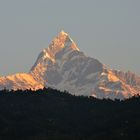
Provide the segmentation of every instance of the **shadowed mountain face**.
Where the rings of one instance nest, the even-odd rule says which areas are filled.
[[[82,52],[81,52],[77,46],[67,33],[61,31],[58,35],[51,43],[48,48],[44,49],[39,55],[34,65],[28,74],[31,77],[36,81],[36,86],[30,82],[30,89],[36,89],[44,87],[42,86],[55,88],[63,91],[66,90],[73,94],[78,95],[93,96],[98,98],[123,99],[128,98],[134,95],[139,94],[140,86],[140,78],[132,73],[126,73],[113,70],[108,68],[96,59],[88,57]],[[24,82],[18,82],[20,78],[19,76],[18,78],[14,79],[13,83],[11,83],[10,88],[11,90],[14,82],[14,89],[18,89],[16,87],[18,84],[18,88],[22,87],[22,84],[25,85],[29,88],[26,80],[20,80]],[[9,82],[6,78],[3,85],[3,82],[0,82],[0,87],[2,90],[3,86],[9,89]],[[27,89],[25,87],[21,89]]]

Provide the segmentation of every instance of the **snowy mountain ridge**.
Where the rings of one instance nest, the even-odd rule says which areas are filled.
[[[112,70],[108,68],[96,59],[87,56],[82,52],[81,52],[77,46],[67,33],[61,31],[58,35],[51,43],[48,48],[44,49],[39,55],[35,63],[28,74],[21,74],[21,76],[17,75],[5,77],[6,78],[0,77],[0,89],[6,88],[9,89],[27,89],[31,88],[33,90],[39,89],[44,87],[50,87],[58,89],[62,91],[66,90],[72,94],[78,95],[93,96],[101,99],[105,98],[116,99],[124,99],[129,98],[135,95],[139,94],[140,88],[140,77],[130,72],[125,73],[120,71]]]

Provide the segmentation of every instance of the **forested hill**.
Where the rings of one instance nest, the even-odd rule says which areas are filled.
[[[128,100],[122,101],[100,100],[98,99],[79,96],[80,97],[70,95],[70,94],[51,89],[43,89],[45,90],[31,91],[13,91],[9,92],[5,90],[0,92],[0,139],[5,140],[12,140],[10,139],[19,140],[116,140],[120,139],[127,140],[140,139],[140,97],[135,97]]]

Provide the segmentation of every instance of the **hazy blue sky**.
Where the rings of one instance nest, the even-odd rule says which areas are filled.
[[[62,29],[70,34],[71,38],[77,43],[78,47],[88,55],[92,57],[96,58],[109,67],[126,71],[129,70],[140,74],[140,0],[0,0],[0,75],[4,75],[19,72],[28,72],[31,67],[35,62],[38,55],[43,48],[47,48],[50,42]]]

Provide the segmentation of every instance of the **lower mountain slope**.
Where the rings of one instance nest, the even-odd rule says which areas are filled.
[[[32,75],[24,73],[18,73],[20,74],[11,75],[4,77],[0,77],[0,90],[6,89],[11,90],[17,90],[19,89],[24,90],[29,89],[33,90],[42,89],[44,86],[35,80],[32,76]]]

